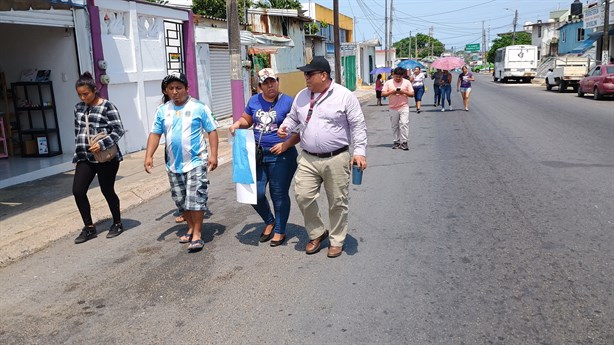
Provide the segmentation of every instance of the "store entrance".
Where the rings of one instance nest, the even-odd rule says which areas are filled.
[[[0,136],[6,140],[7,151],[1,141],[0,156],[7,155],[0,159],[0,188],[19,183],[33,180],[72,169],[72,152],[74,152],[74,106],[79,100],[73,86],[79,75],[79,62],[77,56],[75,34],[74,28],[36,25],[4,23],[0,23],[0,44],[6,53],[0,61],[0,116],[4,131]]]

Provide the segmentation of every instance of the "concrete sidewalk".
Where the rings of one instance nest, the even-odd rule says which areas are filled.
[[[74,170],[72,171],[9,187],[0,190],[0,268],[46,247],[54,241],[71,234],[77,236],[83,225],[72,194],[72,186]],[[164,161],[164,150],[162,145],[157,150],[154,156],[154,169],[150,175],[145,172],[143,166],[145,150],[125,155],[118,174],[115,188],[121,202],[122,212],[168,192],[169,186]],[[111,215],[105,200],[95,178],[88,193],[94,220],[97,223],[110,219]],[[227,139],[228,129],[232,120],[222,121],[218,133],[219,137],[218,162],[220,166],[230,162],[232,158],[232,148]],[[375,94],[372,87],[363,87],[354,92],[363,105],[370,98],[375,99]],[[107,230],[99,227],[98,231]]]
[[[72,186],[74,170],[68,172],[21,184],[2,189],[0,195],[0,267],[1,267],[44,248],[56,240],[70,234],[78,234],[83,224],[72,194]],[[121,203],[122,212],[145,202],[169,191],[168,179],[164,165],[164,147],[160,145],[154,156],[154,168],[151,174],[146,173],[143,166],[145,150],[125,155],[119,170],[115,187]],[[97,224],[112,217],[95,178],[88,193],[94,220]],[[218,161],[221,166],[231,161],[231,146],[227,141],[227,127],[217,128],[220,139],[218,151]]]

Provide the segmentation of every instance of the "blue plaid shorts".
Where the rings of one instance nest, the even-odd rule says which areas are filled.
[[[178,208],[182,210],[195,211],[204,211],[208,210],[206,205],[208,198],[208,186],[209,182],[207,178],[207,165],[204,165],[197,167],[186,173],[176,173],[168,171],[171,193],[172,198]]]

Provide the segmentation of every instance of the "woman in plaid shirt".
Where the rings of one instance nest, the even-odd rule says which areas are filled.
[[[101,191],[106,199],[113,218],[113,223],[106,237],[112,238],[117,236],[123,232],[123,227],[121,221],[119,196],[115,193],[114,186],[120,162],[123,158],[119,149],[116,157],[104,163],[97,162],[92,152],[104,150],[113,145],[117,145],[124,132],[118,109],[109,101],[100,97],[94,80],[90,72],[84,72],[76,83],[76,90],[81,102],[76,105],[74,110],[75,118],[75,153],[72,162],[76,164],[73,185],[73,193],[76,203],[85,226],[79,236],[75,239],[75,243],[82,243],[98,236],[92,220],[90,203],[87,197],[87,192],[93,179],[97,174]],[[88,138],[88,129],[86,123],[86,116],[89,123],[89,132],[90,138],[99,133],[106,133],[108,136],[90,146]]]

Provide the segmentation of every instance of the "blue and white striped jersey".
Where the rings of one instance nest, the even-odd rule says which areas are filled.
[[[158,107],[152,130],[152,134],[165,134],[167,160],[166,164],[169,171],[176,173],[186,173],[198,166],[207,164],[208,157],[207,144],[205,138],[204,132],[210,132],[216,130],[217,124],[208,106],[198,100],[190,97],[184,105],[180,106],[176,106],[172,100]]]

